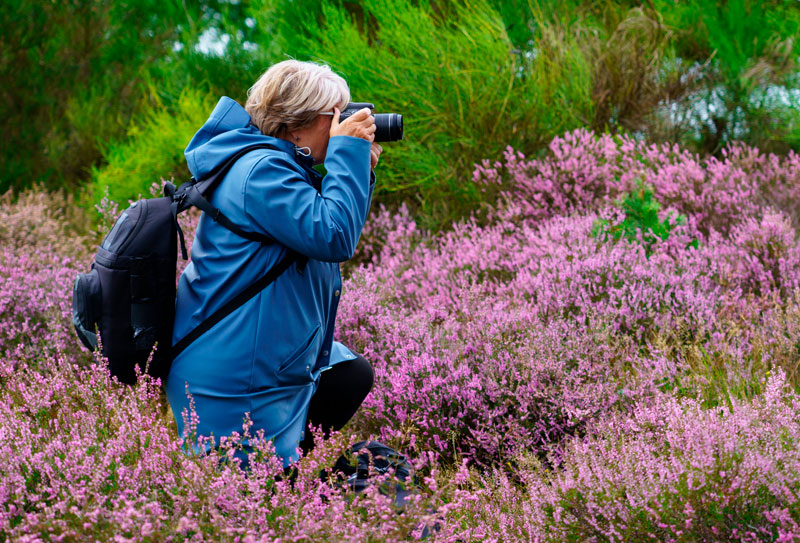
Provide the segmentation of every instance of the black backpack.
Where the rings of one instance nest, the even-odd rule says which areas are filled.
[[[307,259],[291,251],[272,269],[255,283],[237,295],[172,347],[172,335],[175,312],[177,254],[179,237],[182,259],[188,259],[183,233],[177,222],[177,214],[193,206],[198,207],[227,229],[251,241],[272,244],[272,239],[264,235],[245,231],[235,225],[207,200],[236,160],[254,149],[277,149],[269,144],[256,144],[244,148],[201,181],[192,179],[177,188],[169,182],[164,187],[164,197],[137,201],[122,213],[99,247],[89,273],[77,275],[73,289],[73,324],[82,343],[91,351],[100,345],[102,354],[108,359],[110,373],[124,383],[134,384],[136,380],[136,367],[154,377],[163,379],[167,376],[172,360],[193,341],[272,282],[295,262]]]

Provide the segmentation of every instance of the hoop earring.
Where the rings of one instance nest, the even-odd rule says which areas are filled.
[[[295,150],[296,154],[306,157],[307,157],[311,155],[311,151],[309,147],[297,147],[296,145]]]

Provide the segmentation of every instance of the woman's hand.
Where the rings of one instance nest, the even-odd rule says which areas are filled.
[[[377,142],[372,142],[370,152],[370,169],[374,169],[378,163],[380,155],[382,152],[382,148]]]
[[[346,119],[340,125],[339,121],[341,112],[338,108],[334,108],[334,114],[331,125],[330,133],[330,137],[342,135],[355,137],[367,140],[371,143],[374,141],[374,135],[376,128],[373,117],[369,109],[365,108],[360,110]],[[374,162],[377,163],[377,157]]]

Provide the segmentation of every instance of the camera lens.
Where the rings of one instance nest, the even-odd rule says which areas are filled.
[[[394,113],[388,113],[384,114],[374,114],[376,128],[375,137],[375,142],[389,142],[403,140],[403,120],[402,115]]]

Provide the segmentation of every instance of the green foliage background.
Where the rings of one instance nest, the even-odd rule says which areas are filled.
[[[186,177],[181,151],[221,94],[244,102],[247,89],[270,64],[289,57],[328,63],[348,80],[355,100],[375,102],[379,110],[403,113],[406,127],[405,141],[385,145],[377,201],[391,205],[411,201],[426,226],[438,228],[480,206],[481,195],[470,182],[473,165],[484,158],[497,159],[508,144],[528,155],[541,153],[554,135],[579,127],[661,141],[675,141],[704,154],[718,154],[735,139],[781,154],[800,147],[800,41],[800,9],[796,0],[699,0],[694,2],[609,0],[321,0],[314,2],[255,0],[198,2],[141,0],[48,2],[40,1],[0,5],[0,69],[4,144],[0,153],[0,191],[25,188],[38,182],[76,192],[87,204],[99,200],[108,184],[113,198],[121,203],[142,193],[160,177]]]
[[[205,91],[186,88],[169,108],[156,97],[154,106],[150,107],[129,126],[126,138],[121,142],[102,147],[106,163],[100,167],[94,167],[91,172],[92,179],[91,192],[95,195],[104,195],[107,187],[109,198],[115,202],[125,202],[130,198],[148,194],[148,186],[161,178],[172,179],[180,183],[187,175],[183,155],[183,149],[205,119],[215,103],[213,97]]]

